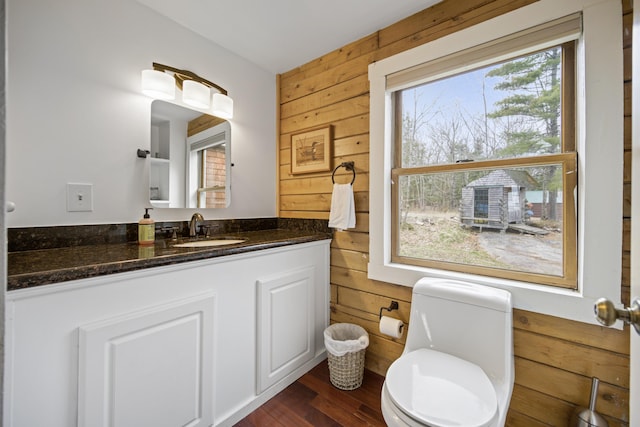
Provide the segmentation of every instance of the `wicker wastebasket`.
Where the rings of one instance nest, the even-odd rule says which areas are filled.
[[[369,343],[368,333],[361,327],[357,325],[345,323],[337,323],[330,326],[324,330],[325,346],[327,348],[328,362],[331,383],[337,388],[344,390],[353,390],[359,388],[362,384],[366,349]]]

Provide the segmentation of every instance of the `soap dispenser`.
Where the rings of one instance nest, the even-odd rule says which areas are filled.
[[[153,245],[155,240],[155,222],[150,216],[148,212],[150,208],[145,208],[145,213],[143,217],[139,222],[138,229],[138,241],[139,245]]]

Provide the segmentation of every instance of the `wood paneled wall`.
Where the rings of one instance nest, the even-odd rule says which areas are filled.
[[[350,231],[335,232],[331,250],[331,321],[357,323],[370,333],[370,344],[366,356],[366,368],[384,375],[390,363],[400,355],[404,345],[404,339],[395,340],[378,333],[378,309],[393,300],[399,301],[400,309],[395,315],[408,322],[412,289],[367,279],[369,233],[369,107],[368,64],[526,5],[536,0],[446,0],[441,3],[279,76],[279,216],[283,218],[305,218],[328,219],[332,189],[331,172],[297,175],[290,173],[291,133],[322,125],[332,125],[334,133],[333,166],[345,161],[354,161],[357,173],[354,187],[358,226]],[[611,427],[627,425],[629,409],[629,330],[620,331],[518,310],[514,311],[514,334],[516,361],[516,379],[507,422],[507,426],[566,426],[575,406],[588,406],[592,375],[601,379],[597,410],[606,417]],[[623,270],[621,281],[625,303],[629,300],[630,232],[631,68],[631,0],[622,0],[624,13],[625,73],[625,150],[624,247],[621,259]],[[352,175],[341,167],[336,174],[336,182],[348,182]]]

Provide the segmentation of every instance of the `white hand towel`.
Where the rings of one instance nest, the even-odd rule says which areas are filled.
[[[351,184],[334,184],[333,188],[330,214],[329,219],[329,226],[341,231],[345,229],[355,227],[355,206],[354,202],[353,189]]]

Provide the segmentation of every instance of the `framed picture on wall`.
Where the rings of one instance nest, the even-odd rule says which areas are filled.
[[[319,128],[310,129],[291,135],[291,174],[298,174],[327,171],[331,170],[331,158],[332,130],[331,125]]]

